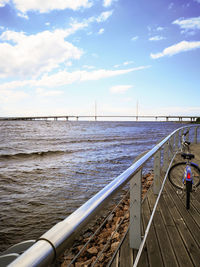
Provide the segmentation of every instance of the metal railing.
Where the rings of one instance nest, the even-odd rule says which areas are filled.
[[[51,263],[68,248],[70,247],[74,239],[83,228],[96,214],[113,196],[117,192],[126,184],[130,181],[130,232],[130,247],[137,249],[139,248],[142,240],[141,235],[141,187],[142,169],[145,163],[152,158],[154,159],[154,182],[153,189],[155,194],[159,194],[161,186],[160,177],[161,167],[166,173],[169,163],[172,158],[174,153],[180,145],[180,139],[181,135],[185,130],[189,130],[190,141],[197,144],[197,130],[200,125],[189,125],[180,128],[171,133],[152,149],[134,163],[125,171],[95,195],[79,208],[64,220],[57,224],[44,234],[28,249],[21,255],[11,262],[9,266],[29,267],[32,266],[47,266]],[[162,151],[162,157],[161,154],[161,149]]]

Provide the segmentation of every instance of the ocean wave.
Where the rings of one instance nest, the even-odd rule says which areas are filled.
[[[0,159],[8,159],[25,158],[29,158],[34,156],[41,157],[50,156],[66,154],[72,153],[75,151],[69,150],[65,150],[65,151],[60,150],[52,151],[54,150],[50,150],[46,151],[40,151],[24,152],[8,154],[2,154],[0,155]]]

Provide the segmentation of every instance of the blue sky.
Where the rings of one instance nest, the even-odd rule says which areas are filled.
[[[95,101],[97,102],[97,115],[136,115],[137,101],[139,105],[139,115],[200,115],[200,92],[199,88],[200,80],[200,0],[153,1],[145,0],[37,0],[0,0],[0,116],[71,115],[94,115]]]

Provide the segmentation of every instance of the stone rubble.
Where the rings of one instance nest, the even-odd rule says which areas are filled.
[[[113,213],[109,217],[106,223],[97,234],[89,243],[83,251],[76,260],[75,263],[70,264],[76,255],[79,252],[89,239],[90,237],[102,223],[104,219],[102,221],[98,220],[92,228],[87,230],[79,239],[74,242],[75,245],[69,250],[65,251],[64,255],[58,260],[57,266],[66,267],[68,266],[73,267],[89,267],[95,264],[95,266],[102,267],[108,264],[119,245],[121,240],[126,232],[128,228],[129,222],[129,211],[130,201],[128,197],[126,197]],[[151,185],[153,181],[153,173],[148,173],[142,177],[142,199],[146,193]],[[115,208],[112,206],[111,210]],[[106,242],[110,239],[110,242]]]

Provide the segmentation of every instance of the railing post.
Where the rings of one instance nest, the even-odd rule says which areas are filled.
[[[174,135],[172,136],[171,137],[169,141],[169,159],[171,162],[172,156],[173,158],[174,145]]]
[[[141,185],[142,173],[142,169],[140,169],[133,177],[130,182],[130,228],[129,232],[130,248],[137,249],[139,249],[139,247],[141,243]]]
[[[164,147],[163,162],[163,171],[166,172],[168,168],[169,160],[169,141],[165,143]]]
[[[198,127],[195,127],[194,132],[194,143],[197,144],[198,143],[197,138],[197,131]]]
[[[154,194],[159,194],[159,193],[161,186],[160,176],[161,170],[160,166],[161,160],[161,152],[159,149],[154,156],[154,179],[153,188]]]
[[[188,141],[189,141],[190,132],[190,128],[186,129],[189,131],[187,135],[185,136],[185,140]]]
[[[179,147],[179,131],[177,131],[175,137],[175,151],[177,151]]]
[[[184,129],[181,129],[181,136],[180,136],[181,138],[184,132]]]

